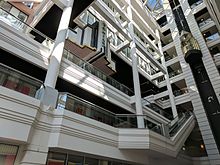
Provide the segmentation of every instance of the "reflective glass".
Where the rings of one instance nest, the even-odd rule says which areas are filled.
[[[85,158],[85,165],[99,165],[99,160],[98,159],[90,158]]]
[[[51,152],[49,152],[48,155],[47,165],[65,165],[66,154]]]
[[[68,165],[83,165],[84,157],[83,156],[69,155],[68,156]]]

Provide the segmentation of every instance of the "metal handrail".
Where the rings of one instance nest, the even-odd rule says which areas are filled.
[[[1,10],[6,13],[8,14],[23,24],[35,32],[48,40],[52,41],[53,42],[55,41],[38,30],[32,27],[26,23],[24,22],[20,19],[15,16],[0,6],[0,10]]]
[[[173,125],[171,125],[173,126],[169,128],[169,133],[172,138],[180,129],[181,129],[183,125],[193,114],[190,112],[185,112],[182,117],[181,119],[177,120],[177,122]]]
[[[113,80],[111,81],[116,83],[120,86],[127,90],[127,92],[128,92],[132,94],[134,94],[134,92],[129,88],[123,84],[122,84],[116,80],[109,76],[104,73],[103,71],[99,70],[99,69],[88,62],[83,60],[84,59],[81,59],[72,53],[68,50],[64,49],[68,54],[66,55],[72,55],[72,57],[81,62],[79,63],[81,64],[76,64],[76,62],[72,61],[70,61],[74,63],[78,66],[85,69],[86,68],[82,67],[86,65],[92,68],[96,71],[100,73],[106,77],[106,80],[102,79],[103,80],[107,83],[113,86],[111,83],[107,81],[107,79],[111,80]],[[122,91],[119,86],[119,88],[118,89],[115,85],[114,87],[116,88],[125,93],[125,92],[126,91]],[[69,60],[68,57],[67,60]],[[94,75],[95,74],[91,73],[92,74]],[[96,76],[98,77],[99,76],[95,75]],[[126,95],[127,94],[129,93],[126,93]]]
[[[206,41],[209,42],[207,41],[212,41],[220,38],[220,36],[218,32],[215,33],[205,38]]]
[[[158,111],[163,111],[163,113],[167,114],[169,117],[168,119],[173,118],[173,116],[165,111],[164,111],[165,110],[155,104],[155,106],[158,106],[156,107],[160,110]],[[143,100],[147,102],[151,105],[153,104],[146,99],[144,97]],[[146,105],[148,107],[153,110],[153,111],[159,113],[156,111],[154,111],[154,108],[152,106],[150,107]],[[159,114],[161,115],[160,112]],[[163,116],[163,115],[162,114],[162,116]],[[164,117],[165,117],[165,116],[164,115]],[[167,118],[167,117],[166,116],[166,118]]]
[[[203,21],[198,23],[199,27],[201,27],[211,22],[212,22],[214,21],[210,18],[207,19]]]
[[[112,112],[85,100],[73,95],[66,92],[61,92],[58,98],[58,100],[57,107],[63,109],[63,108],[80,114],[88,117],[102,122],[109,125],[116,127],[122,127],[122,128],[126,127],[133,128],[137,128],[137,118],[142,116],[146,125],[151,123],[156,125],[160,127],[161,131],[160,131],[162,134],[162,123],[159,123],[154,119],[146,115],[126,114],[116,114]],[[67,99],[70,104],[68,105],[72,105],[70,109],[68,109]],[[78,108],[82,111],[78,112],[77,111],[77,107],[75,107],[79,105],[80,107]],[[96,114],[97,111],[100,114]],[[154,130],[157,131],[157,129]]]
[[[169,77],[170,78],[174,77],[184,72],[180,69],[173,71],[168,73]]]
[[[36,79],[36,78],[26,74],[22,72],[8,66],[3,64],[4,63],[0,63],[0,67],[3,67],[7,69],[17,73],[23,76],[33,80],[41,84],[43,84],[43,81],[41,81],[38,79]]]
[[[137,122],[138,118],[139,117],[143,117],[144,123],[148,129],[157,133],[158,133],[163,136],[166,136],[164,130],[163,132],[163,127],[166,126],[169,128],[169,134],[172,135],[178,131],[185,122],[191,115],[183,115],[183,116],[180,120],[178,116],[164,125],[163,123],[159,123],[154,119],[145,114],[141,115],[135,114],[116,114],[109,111],[103,108],[85,100],[71,94],[64,92],[65,93],[60,93],[58,103],[57,107],[63,109],[67,108],[67,110],[73,111],[80,114],[93,119],[115,127],[124,128],[138,128]],[[67,99],[70,101],[69,103],[73,106],[70,110],[68,107],[66,107]],[[80,110],[81,108],[82,112],[77,112],[76,109],[77,111],[76,105],[81,105]],[[64,100],[63,101],[61,97],[60,96],[65,96]],[[172,125],[172,121],[174,121],[177,120],[174,125],[173,123]],[[94,112],[97,112],[101,114],[97,114]],[[87,110],[89,110],[89,113],[87,113]]]
[[[175,96],[179,96],[183,94],[189,93],[189,89],[187,88],[181,88],[183,89],[175,90],[173,92]],[[180,94],[178,94],[179,91]],[[177,94],[176,95],[176,93],[177,93]]]
[[[2,86],[10,89],[27,95],[33,97],[35,97],[37,89],[39,89],[42,84],[43,86],[43,82],[37,79],[19,71],[0,63],[0,74],[4,75],[3,76],[3,81],[0,82],[1,87]]]
[[[197,6],[203,3],[203,0],[200,0],[196,2],[191,5],[191,9],[193,9]]]
[[[98,107],[96,108],[103,110],[99,112],[103,112],[103,111],[115,116],[116,114],[110,111],[99,106],[88,101],[74,95],[67,92],[59,92],[59,94],[63,95],[67,95],[69,97],[73,99],[75,99],[79,100],[79,101],[84,103],[87,104],[88,104],[94,107]]]

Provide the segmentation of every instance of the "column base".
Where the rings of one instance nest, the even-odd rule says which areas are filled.
[[[35,98],[39,99],[44,105],[51,106],[55,108],[57,104],[58,92],[59,91],[51,87],[47,86],[41,86],[41,87],[36,93]]]
[[[19,161],[19,165],[45,165],[47,160],[48,150],[50,148],[46,147],[43,147],[31,145],[28,145],[23,151],[23,156],[20,162]]]

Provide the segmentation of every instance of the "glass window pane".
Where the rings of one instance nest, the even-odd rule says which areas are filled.
[[[32,96],[34,97],[37,89],[39,89],[41,84],[40,83],[33,80],[22,75],[11,69],[0,66],[0,85],[4,86],[5,87],[22,93],[27,95]]]
[[[18,146],[9,145],[5,144],[0,144],[0,164],[3,165],[13,165],[16,157],[17,149],[18,151]]]
[[[99,165],[109,165],[109,162],[105,160],[100,160],[99,163]]]
[[[5,9],[5,10],[9,12],[12,6],[10,6],[12,5],[4,1],[1,1],[0,4],[1,7]]]
[[[11,14],[17,17],[19,15],[20,11],[14,7],[12,7],[10,11]]]
[[[65,165],[66,154],[57,153],[53,152],[49,152],[48,155],[47,165]]]
[[[21,12],[20,12],[18,16],[19,19],[24,22],[27,20],[27,15]]]
[[[99,165],[99,160],[97,159],[89,158],[85,158],[85,165]]]
[[[68,165],[83,165],[83,160],[84,160],[82,156],[68,155]]]

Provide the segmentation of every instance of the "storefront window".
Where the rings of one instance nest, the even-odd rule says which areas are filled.
[[[98,159],[90,158],[85,158],[85,165],[98,165],[99,164],[99,160]]]
[[[48,155],[47,165],[65,165],[66,155],[66,154],[52,152],[51,151]]]
[[[96,159],[91,157],[88,157],[84,155],[75,155],[60,153],[54,152],[50,152],[48,153],[47,164],[45,165],[130,165],[126,163],[121,163],[116,161],[112,161]],[[4,165],[6,165],[5,163]]]
[[[14,163],[18,149],[18,146],[4,144],[0,144],[0,165],[14,165]]]
[[[68,155],[68,165],[83,165],[84,159],[84,157],[82,156]]]

